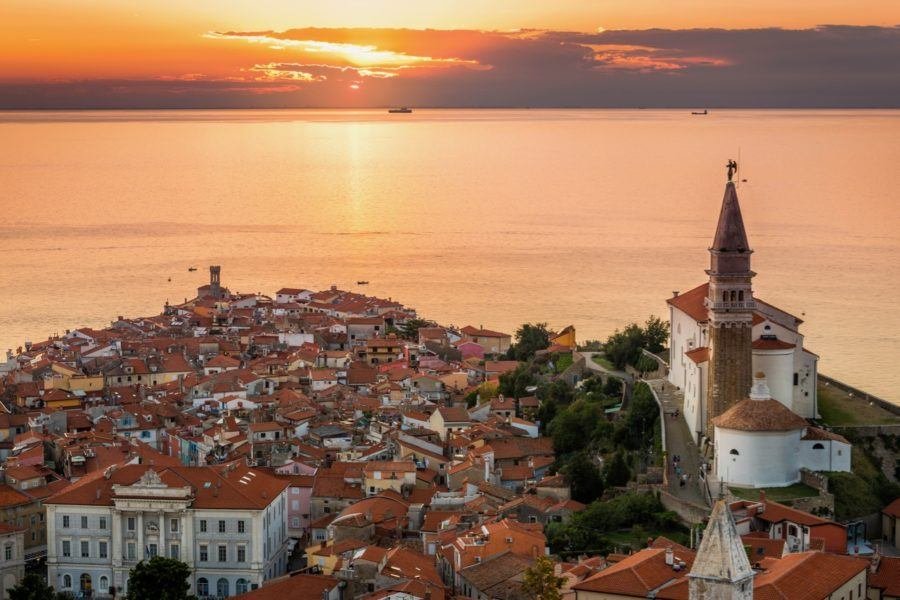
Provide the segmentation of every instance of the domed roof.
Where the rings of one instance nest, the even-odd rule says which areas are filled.
[[[808,426],[807,421],[793,412],[778,401],[771,398],[763,373],[757,373],[754,379],[754,384],[749,398],[742,400],[720,415],[713,419],[713,423],[717,428],[744,431],[784,431],[801,430]]]

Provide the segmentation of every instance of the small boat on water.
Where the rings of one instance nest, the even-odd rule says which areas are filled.
[[[188,271],[191,272],[197,271],[197,268],[193,266],[192,266],[188,268]]]
[[[369,282],[364,280],[359,280],[358,282],[357,280],[357,285],[368,285]]]
[[[706,115],[708,114],[708,110],[706,109],[702,110],[704,111],[692,111],[691,115]]]
[[[413,109],[403,106],[405,107],[393,108],[388,109],[388,113],[397,114],[397,113],[404,114],[412,113]]]

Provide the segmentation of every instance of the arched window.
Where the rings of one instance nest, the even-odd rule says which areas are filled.
[[[739,455],[739,451],[736,449],[733,448],[730,450],[730,454],[735,456]]]
[[[815,450],[824,450],[824,445],[821,443],[816,443],[811,447]]]
[[[105,576],[101,576],[99,580],[99,588],[100,592],[104,594],[108,592],[109,582],[108,578]]]
[[[732,290],[730,293],[732,302],[736,301],[736,291]]]
[[[70,575],[66,574],[63,577],[63,587],[64,589],[68,589],[72,587],[72,579]]]
[[[220,578],[217,582],[217,595],[221,597],[225,597],[229,596],[229,584],[228,580],[224,578]]]
[[[236,582],[236,594],[240,594],[245,593],[249,590],[249,584],[248,580],[242,578],[238,578]]]
[[[88,573],[83,573],[80,577],[80,592],[92,592],[92,584],[91,577]]]
[[[744,294],[743,290],[739,290],[741,291],[738,291],[738,301],[743,301],[744,299]]]
[[[197,595],[201,597],[209,595],[209,585],[207,579],[202,577],[197,580]]]
[[[727,302],[728,300],[728,292],[723,290],[722,297],[723,302]]]

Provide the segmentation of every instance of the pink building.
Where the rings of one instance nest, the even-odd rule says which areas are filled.
[[[299,539],[309,534],[310,518],[310,500],[315,477],[316,469],[298,461],[293,461],[276,468],[276,473],[282,477],[290,480],[290,486],[288,490],[287,506],[288,536]]]

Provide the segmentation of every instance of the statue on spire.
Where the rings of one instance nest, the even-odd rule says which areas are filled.
[[[727,166],[727,173],[728,181],[731,182],[734,174],[737,170],[737,162],[730,158],[726,166]]]

